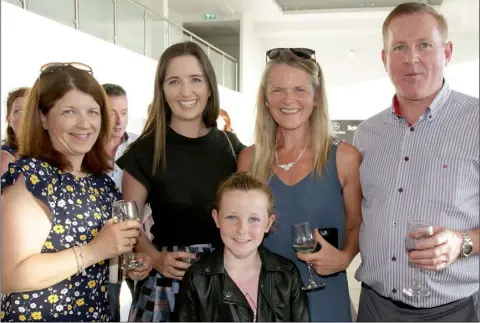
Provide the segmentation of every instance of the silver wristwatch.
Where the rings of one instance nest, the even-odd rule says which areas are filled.
[[[462,233],[463,237],[463,241],[461,247],[460,257],[463,258],[465,258],[471,255],[473,251],[473,243],[472,239],[466,231],[463,231]]]

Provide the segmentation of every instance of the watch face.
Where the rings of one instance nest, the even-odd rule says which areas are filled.
[[[463,253],[467,256],[471,254],[473,250],[473,246],[469,245],[466,245],[464,248],[464,249]]]

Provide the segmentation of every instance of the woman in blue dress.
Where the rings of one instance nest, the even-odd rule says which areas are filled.
[[[313,50],[302,48],[278,48],[267,52],[268,61],[262,80],[258,98],[255,134],[255,145],[246,148],[239,156],[239,170],[250,171],[257,177],[269,183],[276,200],[276,222],[272,231],[264,241],[264,245],[271,250],[296,262],[306,286],[308,279],[306,260],[312,265],[315,281],[325,283],[325,288],[307,291],[311,321],[352,321],[346,271],[347,267],[358,252],[358,238],[361,219],[361,193],[359,177],[360,154],[353,146],[336,139],[331,135],[322,70],[315,59]],[[310,254],[295,253],[292,244],[291,229],[293,225],[303,222],[310,222],[321,250]],[[329,243],[316,232],[318,228],[338,231],[338,239]]]
[[[1,154],[0,158],[1,162],[0,171],[0,175],[4,173],[8,167],[9,164],[15,160],[15,155],[17,151],[17,138],[16,133],[18,132],[20,125],[20,120],[23,107],[28,88],[20,87],[9,92],[7,98],[6,104],[7,110],[7,120],[8,124],[6,133],[6,137],[1,146]]]
[[[11,164],[2,177],[2,225],[1,229],[2,249],[2,300],[0,317],[2,321],[108,321],[110,313],[108,298],[108,259],[132,250],[139,234],[140,224],[134,220],[115,224],[111,218],[111,206],[114,201],[121,198],[118,188],[106,173],[112,167],[104,148],[111,129],[104,90],[93,77],[91,69],[87,66],[76,63],[52,63],[42,67],[40,75],[29,93],[23,110],[19,138],[18,160]]]

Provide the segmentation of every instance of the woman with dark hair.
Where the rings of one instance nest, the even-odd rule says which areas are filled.
[[[165,50],[158,64],[154,89],[154,98],[143,133],[117,163],[123,170],[122,191],[126,199],[136,200],[141,215],[146,202],[150,203],[154,223],[151,229],[153,236],[152,242],[142,233],[135,250],[151,255],[154,271],[137,285],[129,321],[169,321],[178,284],[190,264],[183,260],[195,258],[195,254],[178,251],[180,247],[196,245],[190,249],[209,250],[220,242],[220,237],[210,213],[218,185],[236,171],[236,157],[244,147],[232,133],[218,130],[215,124],[219,114],[219,96],[214,69],[203,50],[192,41],[173,45]]]
[[[17,135],[20,125],[20,120],[24,102],[28,89],[29,88],[23,87],[15,89],[8,93],[6,106],[7,108],[7,120],[8,124],[7,129],[7,137],[3,142],[1,148],[1,167],[0,171],[2,175],[8,167],[9,163],[14,162],[16,153],[18,149],[17,144]]]
[[[108,278],[108,259],[132,250],[139,235],[140,224],[136,221],[116,223],[111,219],[111,208],[114,201],[121,198],[118,188],[106,173],[111,166],[105,147],[111,129],[105,94],[100,84],[93,78],[91,67],[78,63],[51,63],[41,68],[41,73],[29,93],[24,106],[18,140],[19,147],[18,158],[2,176],[2,219],[1,236],[2,242],[1,287],[3,292],[1,321],[107,321],[110,313],[107,294]]]

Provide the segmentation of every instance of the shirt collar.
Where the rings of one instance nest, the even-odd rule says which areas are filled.
[[[449,97],[451,90],[448,83],[444,78],[443,83],[441,88],[430,105],[426,110],[429,111],[429,120],[432,120],[435,114],[439,111],[445,106],[445,103]],[[399,105],[397,95],[395,94],[392,100],[391,110],[392,114],[398,117],[403,117],[399,109]]]

